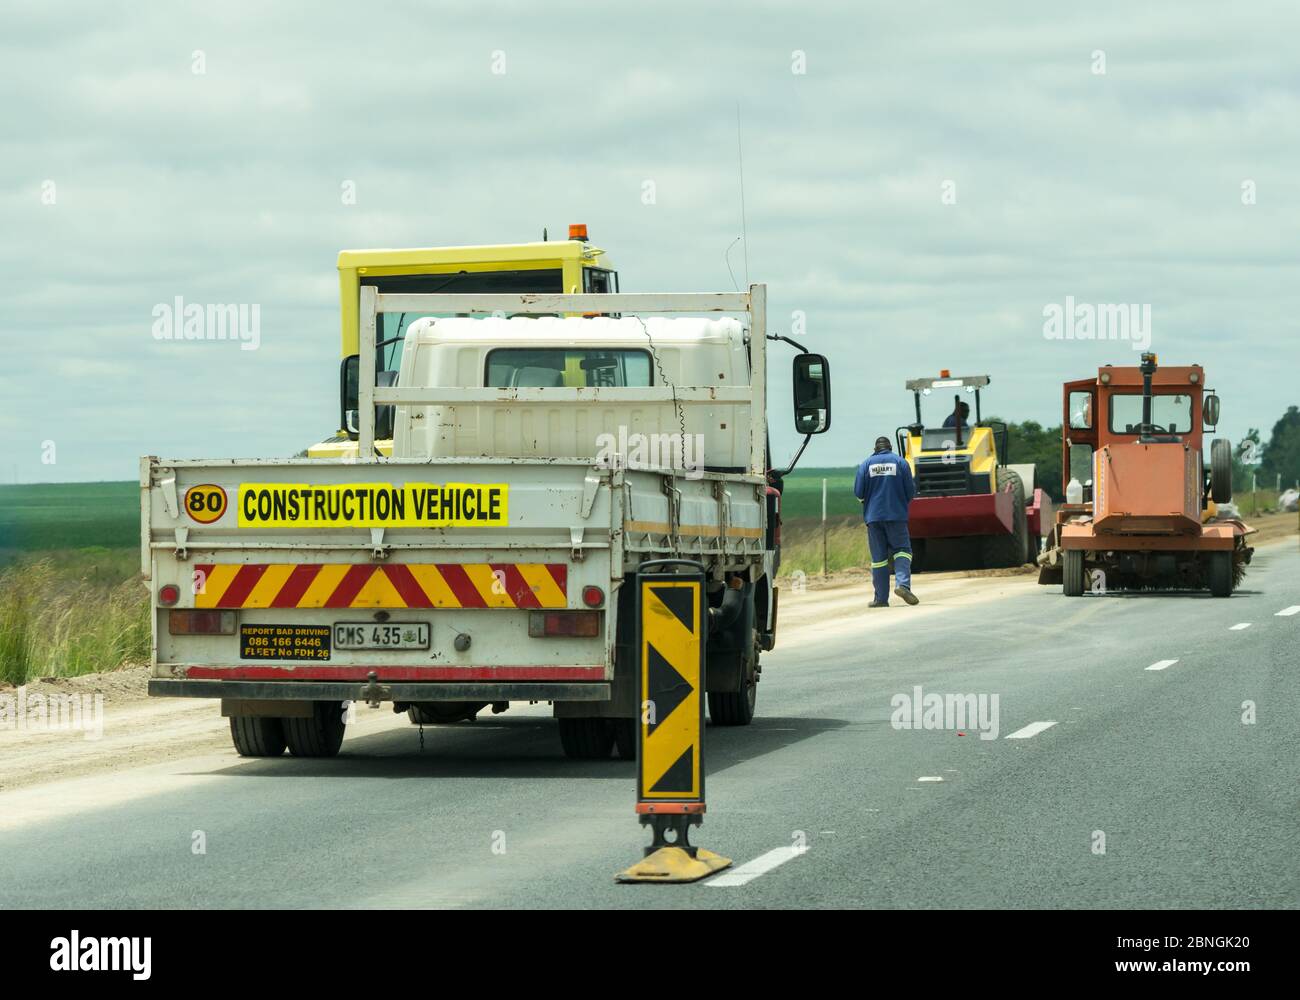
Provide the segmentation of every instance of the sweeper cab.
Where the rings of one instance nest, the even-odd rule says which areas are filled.
[[[1219,517],[1216,505],[1232,500],[1231,442],[1224,438],[1211,440],[1205,464],[1204,435],[1218,425],[1220,399],[1206,388],[1202,366],[1159,366],[1156,354],[1145,353],[1139,366],[1103,366],[1095,377],[1065,383],[1063,391],[1063,486],[1067,502],[1058,510],[1050,544],[1040,558],[1040,584],[1060,583],[1066,596],[1117,589],[1207,589],[1216,597],[1229,597],[1244,574],[1253,551],[1245,542],[1253,531],[1237,518]]]

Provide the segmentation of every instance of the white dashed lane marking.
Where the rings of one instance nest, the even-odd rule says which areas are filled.
[[[1145,668],[1148,671],[1161,671],[1179,662],[1178,658],[1159,661]]]
[[[1056,720],[1049,720],[1034,722],[1014,732],[1007,735],[1005,739],[1026,739],[1034,736],[1057,724]]]
[[[1300,613],[1300,605],[1294,605],[1283,609],[1275,614],[1275,616],[1291,616]]]
[[[1246,622],[1242,622],[1234,625],[1230,627],[1230,630],[1237,631],[1246,629],[1250,627],[1252,623]]]
[[[735,887],[744,885],[807,851],[806,847],[787,846],[772,850],[747,863],[709,880],[706,884],[713,887]]]

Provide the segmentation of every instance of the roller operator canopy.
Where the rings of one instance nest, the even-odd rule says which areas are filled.
[[[938,377],[910,379],[904,383],[907,390],[924,392],[931,389],[956,388],[968,387],[977,389],[987,386],[991,380],[988,375],[972,376],[950,377],[946,373]]]

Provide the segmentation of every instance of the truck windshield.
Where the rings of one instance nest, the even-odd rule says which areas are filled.
[[[1192,397],[1187,394],[1157,394],[1152,397],[1152,422],[1159,431],[1172,434],[1186,434],[1192,430]],[[1112,395],[1110,403],[1110,432],[1118,434],[1139,433],[1142,417],[1142,393]]]
[[[490,351],[487,358],[485,385],[492,388],[538,387],[647,387],[652,384],[651,361],[648,351],[592,347],[580,349],[562,348],[509,348]]]

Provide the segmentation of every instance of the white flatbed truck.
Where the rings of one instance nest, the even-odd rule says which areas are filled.
[[[713,724],[745,725],[753,718],[761,653],[776,641],[779,493],[773,486],[767,439],[765,286],[734,294],[388,294],[361,288],[356,384],[356,457],[271,460],[140,460],[142,572],[152,595],[153,644],[151,696],[219,698],[237,750],[246,756],[331,756],[340,750],[348,702],[389,703],[421,725],[472,719],[484,707],[501,712],[513,701],[553,704],[565,753],[578,759],[633,755],[638,704],[629,579],[644,561],[669,557],[696,559],[708,571],[710,604],[727,610],[706,651],[707,700]],[[795,426],[809,437],[830,427],[829,372],[825,357],[804,353],[795,358]],[[427,316],[409,327],[396,377],[376,379],[376,319],[387,311]],[[392,437],[391,456],[375,448],[377,424]]]

